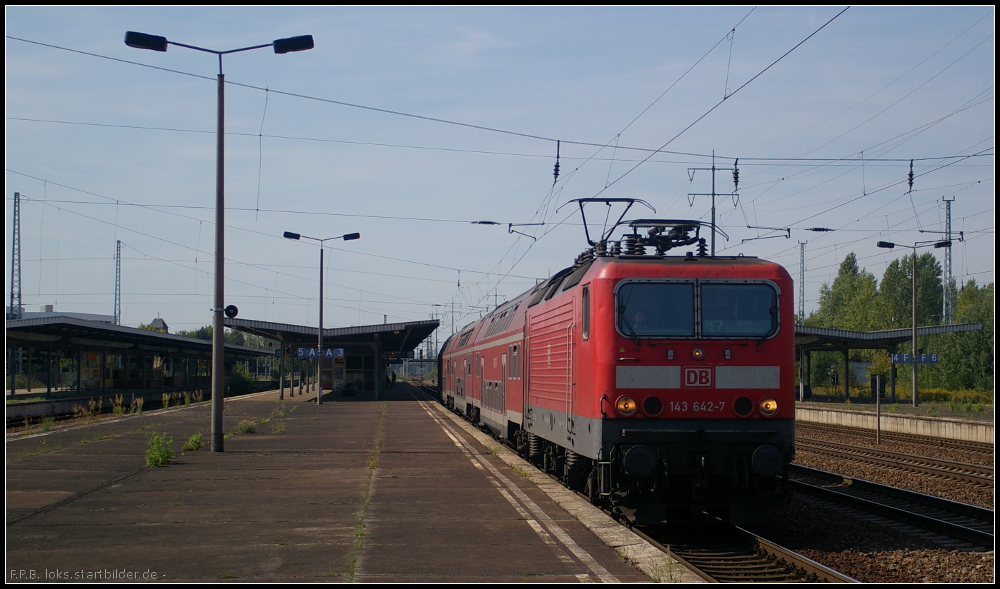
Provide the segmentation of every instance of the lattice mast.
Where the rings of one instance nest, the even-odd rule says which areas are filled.
[[[114,325],[121,325],[121,241],[117,239],[115,261],[116,259],[115,283],[114,316]]]
[[[800,268],[799,291],[798,321],[799,325],[804,324],[805,314],[805,247],[808,242],[799,242],[800,246]]]
[[[947,247],[944,253],[943,309],[942,311],[943,323],[950,324],[953,322],[953,284],[952,247]],[[948,200],[945,196],[943,200],[946,206],[946,222],[945,226],[946,240],[952,242],[951,204],[955,199]]]
[[[14,195],[12,226],[13,228],[12,246],[11,275],[10,319],[20,319],[22,315],[21,274],[20,224],[20,194],[16,191]]]

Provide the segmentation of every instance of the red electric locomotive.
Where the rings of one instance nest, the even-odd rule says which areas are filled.
[[[527,459],[637,523],[657,523],[705,511],[738,522],[752,521],[787,497],[787,468],[794,454],[794,344],[792,279],[782,266],[753,257],[708,256],[699,221],[640,220],[629,223],[632,232],[617,242],[608,241],[609,231],[577,259],[576,263],[455,334],[444,344],[439,359],[441,399],[448,406],[507,442]],[[698,251],[679,256],[665,256],[667,250],[693,244]]]

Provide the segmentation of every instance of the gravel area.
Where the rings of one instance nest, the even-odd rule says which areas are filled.
[[[807,497],[794,496],[787,510],[777,514],[766,524],[752,526],[752,531],[787,548],[794,550],[818,562],[863,582],[992,582],[994,575],[994,553],[971,550],[954,550],[915,534],[903,526],[888,527],[856,515],[847,509]]]
[[[855,435],[833,434],[810,426],[808,422],[798,421],[796,425],[796,433],[800,436],[829,441],[881,449],[890,451],[937,458],[970,464],[992,466],[994,462],[994,452],[981,452],[905,442],[887,440],[883,437],[881,444],[876,446],[874,432],[870,435]]]
[[[994,552],[970,547],[955,549],[960,543],[944,544],[931,535],[925,537],[902,525],[888,526],[855,514],[851,510],[813,498],[795,496],[786,510],[777,514],[765,525],[753,526],[754,532],[863,582],[907,583],[912,582],[934,582],[989,583],[994,581]],[[802,465],[993,509],[993,490],[872,466],[861,465],[800,452],[795,462]],[[877,446],[884,449],[969,463],[993,465],[992,454],[894,442]],[[828,434],[808,429],[808,425],[800,423],[798,432],[803,436],[874,448],[874,438],[857,435]]]
[[[994,489],[979,487],[881,467],[859,464],[849,461],[820,456],[799,450],[794,463],[843,475],[940,497],[955,501],[992,509],[994,505]],[[993,454],[895,442],[885,442],[879,446],[875,445],[874,438],[861,435],[832,434],[809,428],[808,424],[798,423],[797,433],[806,437],[854,445],[881,449],[972,464],[993,465]]]

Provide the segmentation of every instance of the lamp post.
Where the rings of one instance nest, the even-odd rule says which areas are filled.
[[[165,52],[169,44],[218,55],[219,73],[217,79],[217,140],[215,240],[215,275],[213,315],[212,366],[212,452],[224,452],[223,410],[225,383],[224,352],[224,322],[223,318],[224,298],[224,76],[222,72],[222,55],[267,47],[272,47],[277,54],[307,50],[314,47],[312,36],[308,35],[275,40],[271,43],[223,51],[218,51],[169,41],[164,37],[129,31],[125,37],[125,42],[129,47]]]
[[[321,366],[323,355],[322,349],[323,345],[323,246],[323,242],[330,240],[341,239],[345,241],[360,239],[360,233],[345,234],[341,236],[320,239],[286,231],[283,235],[284,238],[296,240],[307,239],[318,242],[320,246],[320,261],[319,300],[319,322],[317,342],[317,405],[321,404],[322,393]]]
[[[909,248],[913,250],[912,262],[912,336],[912,352],[911,356],[912,376],[912,406],[917,408],[918,404],[917,347],[917,312],[916,251],[919,247],[925,247],[932,244],[934,248],[951,247],[952,244],[950,240],[934,242],[933,241],[921,242],[917,242],[912,246],[882,241],[877,242],[877,247],[887,249],[891,249],[897,246]]]

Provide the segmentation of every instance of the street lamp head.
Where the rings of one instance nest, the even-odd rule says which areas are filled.
[[[891,249],[895,247],[895,243],[891,242],[880,241],[878,242],[877,243],[877,247]]]
[[[352,234],[347,234],[343,235],[343,239],[344,241],[355,240],[360,238],[360,233],[350,233]]]
[[[308,50],[314,48],[313,36],[309,35],[300,36],[275,40],[273,43],[274,53],[279,54]]]
[[[295,240],[299,240],[301,236],[300,234],[290,232],[286,231],[285,233],[284,231],[283,237],[286,238]]]
[[[125,40],[126,45],[134,48],[147,49],[166,53],[168,40],[164,37],[129,31],[126,33]]]

